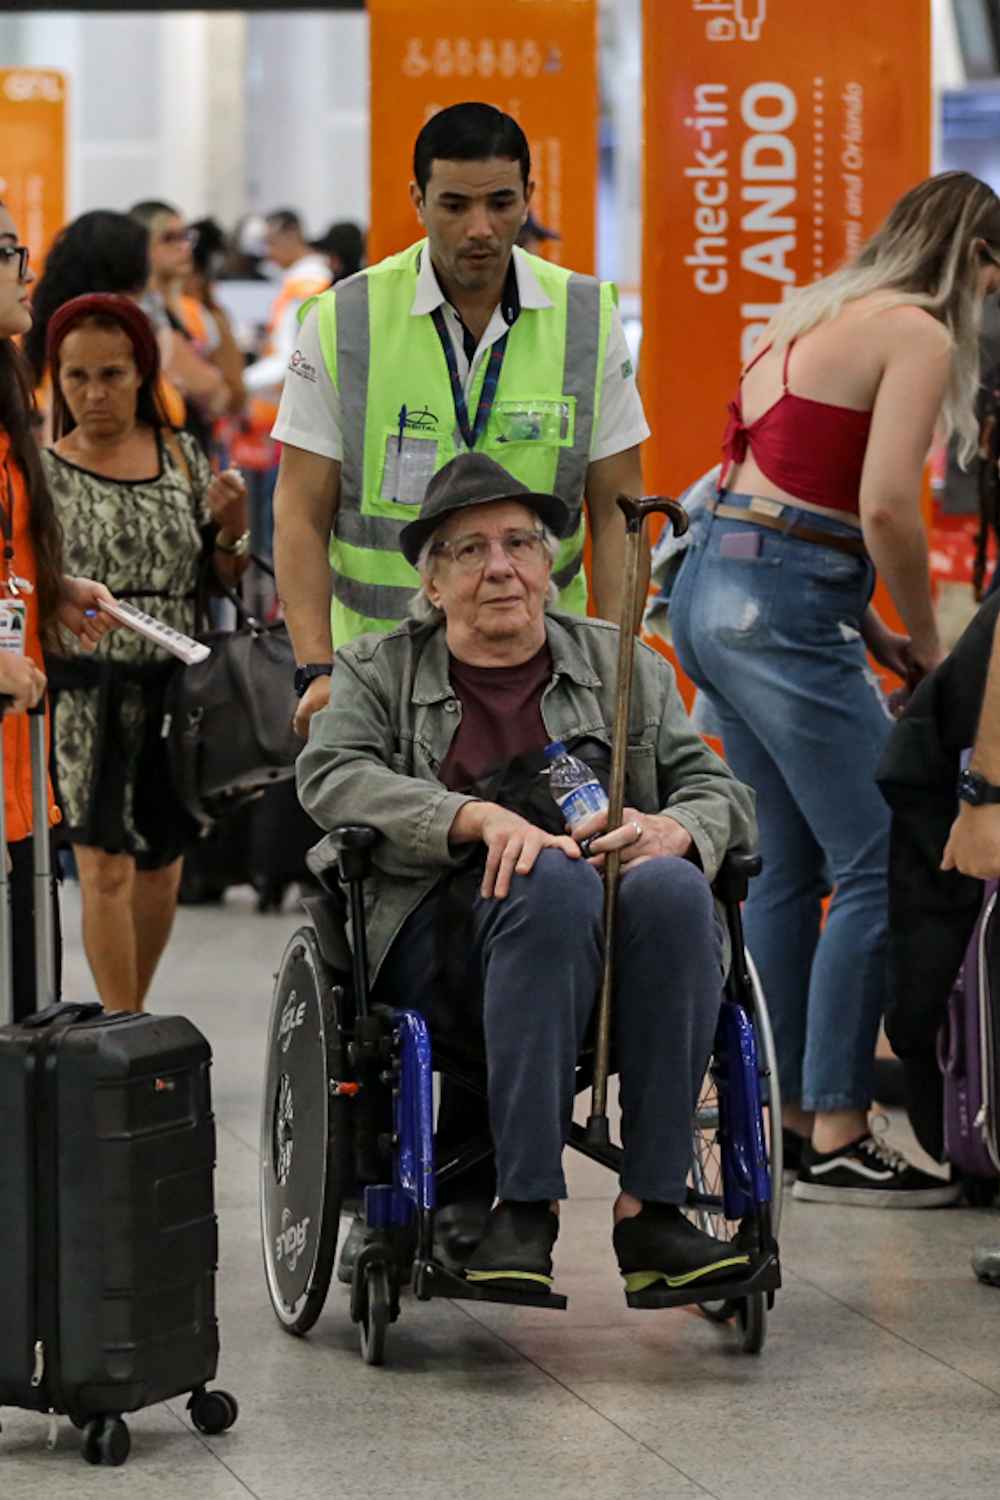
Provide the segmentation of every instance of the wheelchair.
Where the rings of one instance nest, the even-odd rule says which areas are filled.
[[[427,1023],[415,1009],[372,1007],[368,979],[363,886],[379,834],[365,826],[335,828],[309,854],[309,866],[325,890],[303,902],[312,921],[291,937],[278,971],[269,1031],[261,1142],[261,1224],[267,1285],[276,1316],[285,1331],[302,1336],[313,1326],[323,1309],[335,1263],[342,1202],[363,1197],[367,1240],[355,1258],[350,1295],[350,1316],[359,1325],[361,1353],[370,1365],[384,1362],[387,1329],[400,1315],[400,1288],[409,1281],[415,1297],[478,1300],[565,1309],[567,1298],[554,1292],[522,1293],[469,1282],[434,1254],[435,1189],[491,1154],[493,1144],[485,1135],[435,1161],[433,1072],[485,1098],[485,1060],[450,1047],[447,1036],[432,1042]],[[749,1271],[729,1281],[672,1290],[663,1283],[627,1295],[628,1306],[639,1309],[698,1305],[710,1321],[735,1324],[740,1349],[756,1355],[765,1342],[766,1318],[781,1280],[777,1242],[782,1188],[781,1108],[773,1039],[763,992],[743,940],[740,904],[761,864],[759,855],[729,851],[712,888],[724,906],[733,954],[712,1056],[696,1112],[685,1211],[701,1229],[749,1253]],[[574,1122],[567,1144],[617,1173],[622,1148],[594,1141]],[[591,1063],[586,1053],[578,1065],[577,1092],[591,1082]]]

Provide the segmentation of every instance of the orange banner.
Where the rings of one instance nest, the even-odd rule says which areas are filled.
[[[30,248],[35,269],[39,267],[55,234],[66,221],[67,77],[60,70],[0,69],[0,139],[4,143],[0,164],[0,198],[12,214],[22,240]]]
[[[643,452],[647,489],[675,494],[719,460],[726,408],[748,348],[791,290],[834,269],[876,229],[897,197],[929,173],[931,116],[930,5],[922,0],[708,0],[647,0],[644,13],[645,121],[642,390],[653,435]]]
[[[493,104],[517,119],[529,140],[535,189],[533,209],[539,221],[562,237],[545,243],[546,258],[586,273],[594,272],[598,165],[597,5],[594,0],[496,0],[478,7],[450,0],[369,0],[371,63],[371,224],[368,258],[373,262],[404,248],[422,235],[407,194],[415,138],[428,118],[444,107],[473,99]]]

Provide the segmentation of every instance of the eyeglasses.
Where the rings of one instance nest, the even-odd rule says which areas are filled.
[[[447,542],[436,543],[431,549],[431,556],[445,555],[460,569],[467,572],[482,571],[490,558],[495,539],[499,541],[505,555],[514,565],[536,563],[544,554],[544,535],[542,531],[516,528],[506,531],[501,538],[492,539],[479,535],[464,535]]]
[[[191,244],[195,243],[197,239],[197,231],[191,230],[175,230],[164,232],[159,236],[161,243],[170,244],[180,244],[184,243]]]
[[[29,265],[30,253],[29,247],[21,245],[0,247],[0,259],[4,264],[9,266],[16,257],[19,262],[17,277],[18,281],[23,281],[27,275]]]

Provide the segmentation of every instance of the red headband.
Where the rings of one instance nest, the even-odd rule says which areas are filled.
[[[59,350],[67,334],[80,324],[91,318],[110,319],[123,330],[131,342],[138,371],[143,385],[155,386],[160,370],[159,349],[154,329],[148,317],[137,304],[124,296],[103,294],[89,294],[74,298],[61,306],[51,317],[47,332],[47,358],[54,388],[58,388]]]

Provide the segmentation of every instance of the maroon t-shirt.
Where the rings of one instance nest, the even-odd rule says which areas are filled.
[[[541,696],[552,675],[551,653],[547,641],[529,661],[512,667],[480,667],[463,663],[449,655],[449,679],[462,707],[462,718],[438,776],[451,792],[473,793],[475,780],[498,761],[545,745],[550,741],[541,714]]]

